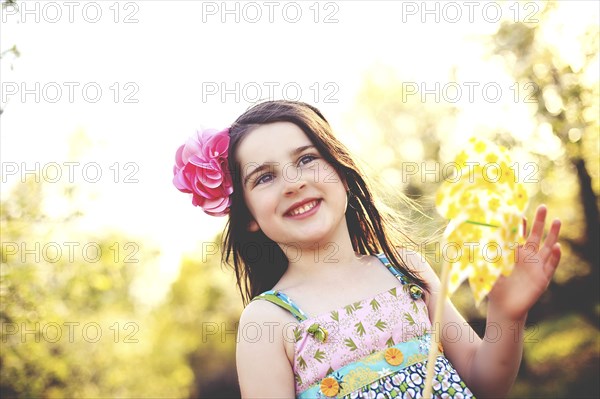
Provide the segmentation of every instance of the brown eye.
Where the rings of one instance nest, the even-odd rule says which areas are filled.
[[[272,173],[265,173],[257,178],[255,181],[255,185],[257,185],[270,182],[274,178]]]
[[[308,164],[309,163],[318,158],[314,155],[308,154],[303,156],[299,159],[299,164],[302,165]]]

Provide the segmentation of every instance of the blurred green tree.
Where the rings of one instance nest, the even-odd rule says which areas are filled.
[[[231,271],[225,273],[220,266],[220,252],[216,255],[214,249],[219,248],[220,236],[214,242],[201,243],[195,253],[189,255],[183,260],[178,279],[173,283],[169,296],[163,305],[157,309],[153,316],[157,326],[156,345],[161,346],[168,343],[170,351],[178,355],[172,360],[177,363],[184,359],[186,363],[179,363],[179,367],[188,367],[190,382],[190,397],[201,398],[240,397],[235,366],[235,351],[237,332],[237,321],[241,312],[241,301],[235,288],[235,280]]]
[[[527,343],[521,375],[528,384],[518,384],[514,389],[517,396],[540,394],[576,397],[599,397],[600,387],[597,376],[600,371],[599,330],[600,326],[599,309],[600,260],[599,163],[599,91],[598,82],[599,28],[597,23],[582,27],[575,40],[554,41],[548,33],[552,31],[561,34],[573,29],[571,22],[556,18],[561,11],[557,2],[548,2],[540,14],[540,23],[504,22],[490,43],[493,52],[502,56],[517,82],[533,85],[536,89],[533,93],[536,101],[535,121],[541,129],[547,128],[560,143],[563,150],[559,159],[551,160],[539,155],[542,184],[568,188],[569,197],[540,194],[541,200],[556,208],[558,214],[567,216],[562,242],[567,244],[562,264],[543,301],[529,313],[529,321],[539,326],[539,336]]]
[[[600,394],[597,376],[599,371],[599,251],[599,151],[598,25],[582,26],[579,37],[567,43],[571,51],[560,48],[548,36],[548,30],[572,28],[572,23],[558,16],[561,11],[556,2],[548,2],[538,16],[539,22],[535,24],[503,21],[495,34],[484,38],[490,57],[498,57],[506,62],[506,69],[520,87],[531,89],[520,96],[528,95],[527,107],[535,130],[530,139],[525,138],[522,131],[495,130],[483,132],[502,144],[526,154],[537,166],[536,184],[528,188],[533,192],[532,204],[547,203],[552,216],[562,219],[563,257],[554,281],[540,301],[529,313],[524,358],[519,377],[512,393],[513,397],[552,396],[569,397],[596,397]],[[420,170],[436,170],[429,166],[449,160],[448,154],[442,153],[457,138],[446,134],[456,128],[458,116],[463,110],[459,104],[423,101],[407,92],[408,86],[394,69],[378,65],[367,75],[350,123],[364,127],[370,136],[360,154],[372,164],[371,169],[380,171],[378,178],[392,193],[399,187],[406,194],[419,200],[424,210],[438,226],[443,224],[433,207],[434,194],[443,175],[435,181],[424,180],[423,173],[410,174],[405,165],[406,161],[418,161]],[[464,287],[452,299],[479,334],[483,334],[485,307],[476,310]],[[429,223],[424,228],[425,236],[440,231]],[[400,202],[391,200],[389,204],[404,211]],[[431,264],[439,268],[439,256]],[[482,131],[464,132],[468,136]],[[543,149],[553,147],[553,154]],[[460,72],[460,64],[454,70]]]
[[[138,397],[141,392],[151,396],[154,392],[143,389],[150,384],[144,383],[159,372],[155,369],[138,367],[141,360],[150,356],[148,345],[151,335],[151,327],[137,309],[137,304],[130,292],[131,285],[143,264],[156,256],[158,251],[120,233],[107,231],[91,235],[78,231],[74,224],[81,214],[70,205],[71,214],[55,219],[49,217],[44,211],[45,190],[51,183],[44,182],[42,177],[29,175],[27,180],[16,183],[11,195],[0,203],[0,227],[2,234],[0,249],[0,323],[2,346],[0,353],[0,394],[3,398],[20,397]],[[76,187],[66,185],[57,187],[67,199],[76,194]],[[82,250],[87,244],[88,250]]]

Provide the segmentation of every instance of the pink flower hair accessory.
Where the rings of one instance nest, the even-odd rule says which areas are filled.
[[[198,131],[176,150],[173,184],[179,191],[192,194],[192,204],[199,207],[206,213],[212,216],[224,216],[228,214],[231,203],[230,196],[234,190],[228,164],[228,151],[230,139],[229,134],[229,127],[223,130],[209,129]]]

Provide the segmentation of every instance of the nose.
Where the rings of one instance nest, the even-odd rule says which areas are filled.
[[[295,194],[301,190],[306,186],[306,181],[303,175],[301,170],[299,169],[292,170],[292,168],[288,168],[288,174],[284,173],[283,179],[284,183],[284,194],[288,196]]]

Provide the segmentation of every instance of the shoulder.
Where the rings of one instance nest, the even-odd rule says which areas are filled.
[[[294,393],[294,379],[291,362],[293,354],[288,348],[288,342],[293,342],[287,335],[293,335],[293,329],[288,327],[297,325],[295,319],[284,310],[276,305],[265,300],[254,300],[247,305],[241,315],[239,323],[236,352],[236,361],[238,376],[242,397],[291,397]],[[271,381],[279,381],[274,386]]]
[[[294,328],[298,326],[298,322],[291,313],[277,305],[266,300],[253,300],[245,307],[240,317],[238,328],[238,347],[244,347],[251,343],[254,348],[269,346],[271,351],[276,351],[283,350],[289,356],[293,347],[289,347],[292,340]]]
[[[264,299],[254,299],[243,310],[239,320],[238,334],[244,336],[249,331],[254,331],[261,336],[255,340],[258,343],[263,343],[269,345],[275,343],[283,344],[282,347],[286,346],[286,334],[293,335],[292,329],[299,323],[288,310],[284,309],[276,304]],[[238,339],[238,346],[241,342]],[[270,338],[265,340],[265,337]]]
[[[238,326],[237,343],[237,352],[238,362],[242,358],[247,358],[253,362],[255,356],[260,355],[273,358],[288,359],[290,351],[287,342],[292,340],[287,335],[293,336],[293,329],[297,324],[294,318],[287,314],[285,310],[280,308],[274,304],[264,300],[256,300],[251,302],[246,306],[241,315]]]
[[[249,323],[272,322],[281,322],[295,320],[287,311],[276,305],[266,300],[255,299],[248,304],[244,309],[240,317],[240,325]]]

